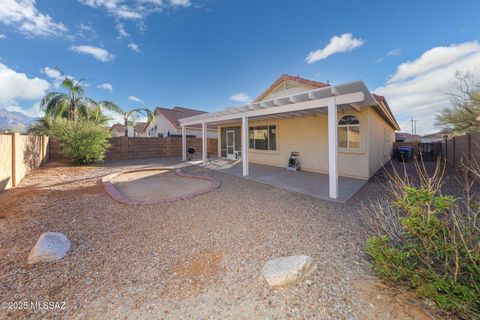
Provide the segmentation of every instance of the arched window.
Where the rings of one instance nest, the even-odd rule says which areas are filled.
[[[351,115],[343,116],[338,123],[338,148],[360,148],[360,124],[357,118]]]

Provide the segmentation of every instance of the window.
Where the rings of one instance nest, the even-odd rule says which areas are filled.
[[[338,124],[338,148],[360,148],[360,125],[358,119],[354,116],[348,115],[341,118]]]
[[[249,128],[249,148],[256,150],[276,150],[276,125],[266,125],[264,126],[254,126]]]

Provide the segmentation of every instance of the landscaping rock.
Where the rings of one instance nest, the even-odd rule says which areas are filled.
[[[262,277],[270,287],[279,287],[288,285],[297,282],[315,270],[316,268],[313,258],[303,255],[299,255],[295,256],[282,257],[268,261],[264,266],[261,272]]]
[[[69,239],[63,234],[58,232],[44,232],[39,238],[37,242],[30,252],[28,259],[28,263],[32,264],[40,262],[53,261],[61,259],[66,255],[69,249],[71,244]]]

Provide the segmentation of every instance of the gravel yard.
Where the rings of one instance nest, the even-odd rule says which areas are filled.
[[[365,201],[383,191],[379,183],[369,182],[345,205],[326,201],[195,166],[183,169],[187,173],[210,176],[221,181],[221,186],[211,192],[188,199],[165,204],[146,206],[130,206],[116,202],[103,189],[101,178],[109,173],[152,165],[147,162],[117,162],[95,167],[75,167],[58,164],[50,164],[29,174],[17,188],[0,193],[0,301],[66,301],[66,310],[0,310],[0,318],[44,318],[61,317],[88,319],[320,319],[328,318],[351,319],[430,319],[432,312],[428,305],[411,294],[386,288],[371,272],[363,247],[368,235],[356,213],[360,201]],[[314,258],[318,267],[314,273],[299,283],[282,289],[269,290],[258,278],[265,262],[273,258],[297,254],[309,255]],[[27,265],[27,255],[40,235],[46,231],[63,232],[72,242],[71,250],[64,259],[54,262]]]

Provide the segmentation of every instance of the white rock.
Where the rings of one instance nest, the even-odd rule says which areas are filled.
[[[283,257],[271,260],[265,264],[261,272],[262,277],[270,287],[279,287],[294,283],[309,275],[311,273],[317,268],[312,257],[301,255],[293,256]]]
[[[69,239],[63,234],[58,232],[44,232],[39,238],[37,242],[30,252],[28,258],[28,263],[32,264],[40,262],[53,261],[61,259],[65,256],[70,248],[71,243]]]

